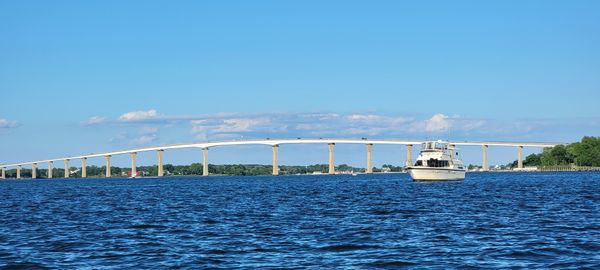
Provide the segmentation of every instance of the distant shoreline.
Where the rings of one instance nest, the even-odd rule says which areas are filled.
[[[268,174],[260,175],[238,175],[216,174],[211,174],[210,176],[196,175],[167,175],[159,177],[160,176],[142,176],[131,178],[133,177],[121,176],[111,176],[110,178],[98,176],[89,176],[85,178],[79,177],[71,177],[67,178],[61,177],[48,178],[44,177],[40,177],[33,179],[29,177],[23,177],[19,179],[13,177],[13,178],[0,179],[0,181],[8,181],[12,180],[16,181],[39,180],[68,180],[91,179],[135,179],[139,180],[144,179],[163,179],[186,178],[202,178],[225,177],[271,177],[275,178],[279,177],[302,176],[300,177],[309,176],[318,176],[316,177],[324,176],[353,176],[376,175],[408,174],[405,172],[376,172],[368,174],[363,172],[353,174],[349,173],[338,173],[331,175],[327,173],[315,174],[288,174],[272,175]],[[487,174],[510,173],[525,173],[529,174],[542,173],[567,173],[572,172],[576,173],[593,172],[600,172],[600,167],[595,170],[566,170],[544,171],[539,170],[535,171],[502,170],[478,171],[467,171],[467,174]]]

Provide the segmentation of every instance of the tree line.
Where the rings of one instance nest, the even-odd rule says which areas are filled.
[[[216,175],[246,176],[265,175],[272,175],[272,165],[248,164],[229,164],[225,165],[209,164],[208,168],[209,174]],[[193,163],[189,165],[181,165],[165,164],[163,168],[165,175],[184,176],[199,175],[203,175],[203,167],[201,163]],[[324,173],[328,172],[328,164],[316,164],[307,166],[295,165],[283,165],[279,166],[279,174],[284,175],[309,174],[317,172]],[[106,166],[93,166],[86,166],[87,177],[105,177]],[[135,168],[141,172],[142,176],[158,176],[158,166],[154,165],[152,166],[139,166]],[[340,164],[335,167],[336,172],[364,172],[365,168],[351,166],[346,164]],[[119,167],[111,166],[111,176],[116,177],[127,176],[131,169],[130,167]],[[403,167],[385,164],[380,168],[373,168],[374,172],[388,171],[395,172],[402,171]],[[71,167],[69,177],[78,178],[83,175],[79,167]],[[54,178],[59,178],[64,177],[64,169],[60,168],[53,168],[52,174]],[[48,169],[37,168],[37,178],[48,178]],[[30,178],[32,171],[28,168],[21,168],[21,178]],[[6,176],[10,178],[16,178],[16,169],[6,170]]]
[[[529,155],[524,159],[523,164],[525,166],[562,166],[566,165],[585,166],[600,167],[600,137],[596,137],[586,136],[581,139],[581,141],[565,145],[559,145],[552,147],[544,148],[542,153]],[[515,167],[518,165],[516,159],[510,166]]]

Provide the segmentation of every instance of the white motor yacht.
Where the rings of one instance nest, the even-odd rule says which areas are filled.
[[[421,151],[414,165],[407,164],[407,170],[414,181],[437,181],[460,180],[464,180],[466,169],[461,159],[459,159],[457,150],[453,145],[449,145],[448,142],[439,140],[437,141],[428,141],[423,143],[421,147]]]

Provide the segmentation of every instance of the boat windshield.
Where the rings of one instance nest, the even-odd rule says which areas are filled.
[[[443,150],[447,149],[447,143],[439,142],[424,142],[422,145],[422,149],[425,150]]]

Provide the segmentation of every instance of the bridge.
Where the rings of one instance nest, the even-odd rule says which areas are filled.
[[[208,165],[209,149],[216,147],[246,145],[259,145],[272,146],[272,175],[279,175],[278,154],[279,145],[294,144],[327,144],[329,153],[328,168],[328,174],[335,174],[334,155],[335,144],[361,144],[366,146],[366,173],[372,173],[372,146],[376,144],[381,145],[406,145],[407,157],[406,164],[412,164],[412,145],[418,145],[424,142],[415,140],[394,140],[362,139],[334,139],[330,138],[308,139],[298,138],[296,139],[275,139],[241,140],[206,142],[166,145],[101,153],[94,153],[83,155],[8,164],[0,164],[2,180],[6,178],[5,169],[16,168],[16,178],[21,179],[21,170],[23,166],[31,166],[31,178],[37,178],[37,168],[38,164],[46,163],[48,167],[48,178],[52,178],[52,170],[55,162],[62,161],[65,169],[64,178],[68,178],[70,174],[69,167],[70,160],[81,160],[81,174],[83,178],[87,177],[86,169],[88,158],[104,158],[106,163],[106,177],[111,177],[111,157],[117,155],[130,155],[132,176],[137,174],[136,164],[137,152],[157,151],[158,177],[164,176],[163,162],[163,154],[165,150],[189,148],[198,148],[203,150],[203,175],[208,177]],[[517,153],[518,168],[523,168],[523,147],[530,147],[542,148],[555,146],[562,143],[524,142],[467,141],[450,141],[450,145],[482,146],[482,171],[489,171],[488,152],[488,146],[509,147],[516,147]]]

